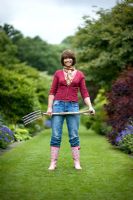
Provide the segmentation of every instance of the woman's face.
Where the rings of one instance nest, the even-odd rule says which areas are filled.
[[[73,59],[71,58],[64,58],[64,66],[69,67],[71,67],[73,64]]]

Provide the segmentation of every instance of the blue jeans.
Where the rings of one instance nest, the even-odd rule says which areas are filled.
[[[53,116],[52,117],[52,133],[50,145],[53,146],[60,147],[62,135],[62,131],[64,120],[65,118],[66,120],[69,136],[69,140],[71,147],[79,146],[79,137],[78,133],[79,125],[80,116],[78,115],[55,115]],[[78,112],[79,110],[79,106],[77,102],[68,102],[57,100],[56,99],[53,103],[53,112]]]

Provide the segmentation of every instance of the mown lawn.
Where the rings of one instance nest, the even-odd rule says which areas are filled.
[[[48,171],[48,168],[50,160],[49,156],[50,152],[49,144],[50,136],[50,131],[48,130],[43,132],[37,136],[30,140],[21,144],[8,152],[7,152],[0,156],[0,199],[3,200],[71,200],[133,200],[133,158],[115,149],[108,143],[104,137],[97,135],[91,131],[87,131],[82,127],[80,128],[81,150],[81,164],[83,169],[80,171],[76,171],[73,167],[73,161],[71,155],[71,151],[69,146],[67,133],[65,128],[63,138],[58,164],[58,168],[54,171]]]

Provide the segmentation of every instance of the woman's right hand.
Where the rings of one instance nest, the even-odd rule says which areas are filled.
[[[52,114],[52,107],[48,107],[47,112],[47,113],[50,117]]]

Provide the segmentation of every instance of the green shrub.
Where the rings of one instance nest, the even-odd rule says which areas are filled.
[[[118,147],[123,151],[129,154],[133,154],[133,134],[129,134],[124,137],[123,138],[118,144]]]
[[[27,129],[17,128],[15,131],[15,132],[14,136],[16,141],[21,141],[31,139],[31,135],[30,137],[29,132]]]

